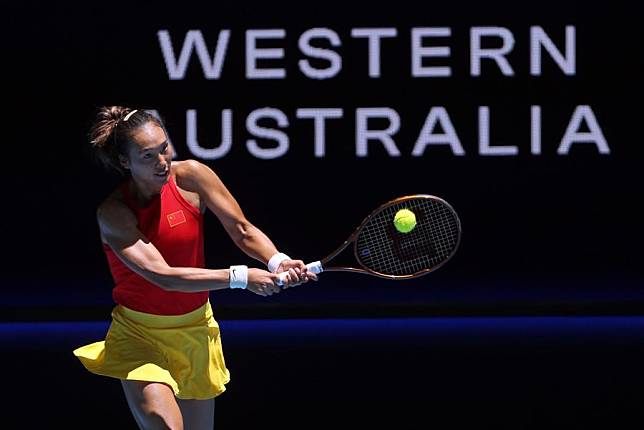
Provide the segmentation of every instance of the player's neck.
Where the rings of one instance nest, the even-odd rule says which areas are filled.
[[[130,189],[137,202],[141,206],[145,206],[154,198],[159,195],[164,184],[152,184],[148,182],[142,181],[132,176],[132,180],[130,184]]]

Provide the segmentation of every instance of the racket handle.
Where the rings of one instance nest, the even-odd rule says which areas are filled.
[[[310,263],[306,265],[308,271],[309,271],[316,274],[320,273],[324,270],[320,261],[316,261]],[[276,285],[282,286],[286,277],[288,272],[282,272],[278,274],[279,278],[276,283],[278,284]]]

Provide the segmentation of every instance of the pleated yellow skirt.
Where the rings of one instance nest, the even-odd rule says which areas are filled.
[[[119,379],[157,382],[164,383],[171,387],[178,398],[185,399],[207,399],[218,396],[225,390],[225,385],[231,378],[225,363],[222,348],[219,327],[214,319],[210,304],[208,301],[205,305],[189,313],[175,316],[155,315],[139,312],[117,305],[112,312],[112,321],[105,340],[77,348],[73,352],[90,372]]]

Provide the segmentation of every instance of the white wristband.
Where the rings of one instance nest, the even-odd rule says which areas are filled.
[[[278,252],[271,257],[267,264],[268,268],[271,273],[276,273],[277,270],[280,264],[285,260],[287,260],[291,258],[287,255],[283,253]]]
[[[248,277],[248,267],[244,265],[235,265],[230,267],[229,271],[230,287],[232,289],[238,288],[242,289],[246,289],[247,285]]]

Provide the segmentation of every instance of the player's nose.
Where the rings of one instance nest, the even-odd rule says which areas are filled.
[[[157,164],[160,168],[161,167],[165,168],[168,163],[168,161],[164,155],[163,154],[159,154],[157,160]]]

